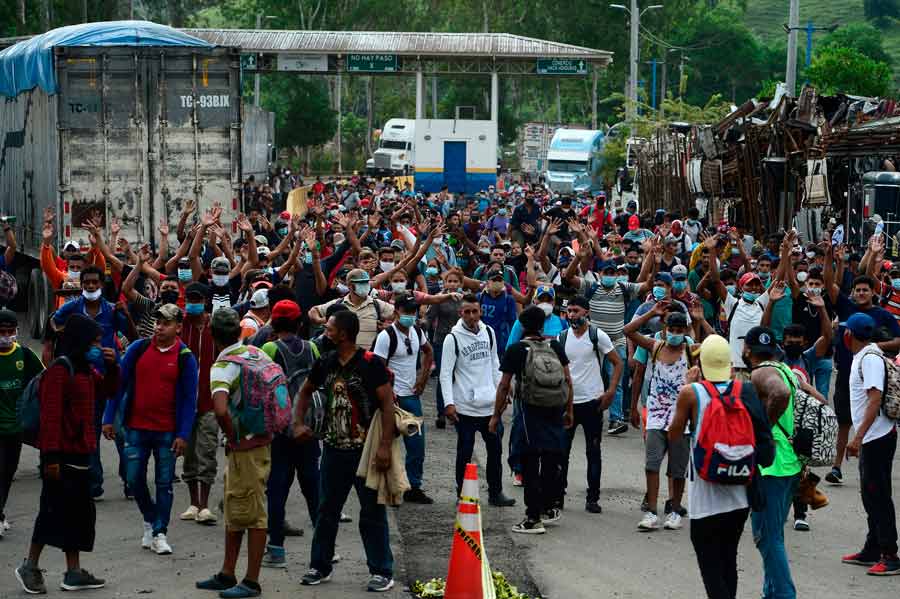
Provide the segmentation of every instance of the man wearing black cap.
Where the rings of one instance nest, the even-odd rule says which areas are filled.
[[[115,439],[114,422],[121,420],[125,429],[125,447],[123,452],[126,462],[127,479],[143,517],[143,534],[141,546],[164,556],[173,552],[166,538],[173,500],[172,484],[176,458],[183,454],[191,434],[197,409],[198,369],[196,358],[181,340],[183,314],[175,304],[164,304],[156,310],[156,330],[154,336],[131,344],[121,360],[121,385],[118,394],[107,403],[103,418],[103,432],[107,439]],[[155,482],[156,490],[155,502],[150,496],[147,481],[147,466],[152,453],[156,470]]]
[[[17,404],[22,392],[31,380],[44,369],[40,359],[28,348],[17,343],[17,318],[15,313],[6,309],[0,309],[0,539],[9,527],[4,511],[13,478],[18,466],[22,442],[22,435],[17,416]]]
[[[763,595],[767,597],[796,597],[796,590],[792,579],[784,541],[784,525],[798,484],[802,465],[791,444],[794,428],[794,391],[799,385],[790,369],[781,370],[776,362],[781,355],[773,329],[758,326],[750,329],[745,335],[742,353],[743,362],[751,368],[751,381],[767,412],[775,445],[775,459],[769,467],[760,467],[757,487],[764,500],[764,505],[760,511],[755,506],[751,516],[753,536],[763,561],[764,571]]]
[[[395,297],[396,318],[393,324],[379,333],[372,351],[382,358],[394,375],[394,388],[400,408],[421,417],[422,411],[420,397],[427,384],[433,359],[433,350],[424,331],[416,324],[418,305],[413,296],[408,294],[402,294]],[[422,491],[425,450],[424,424],[420,435],[403,436],[406,449],[406,471],[412,488],[404,493],[404,502],[430,504],[434,501]],[[421,367],[417,375],[417,368],[421,352]]]

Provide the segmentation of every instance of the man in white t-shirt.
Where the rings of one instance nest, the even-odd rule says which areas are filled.
[[[612,403],[623,369],[623,363],[608,335],[589,323],[590,303],[583,295],[569,300],[567,315],[570,328],[560,334],[559,341],[568,357],[573,386],[574,419],[571,427],[567,429],[567,442],[566,451],[562,464],[562,482],[565,495],[570,452],[576,429],[580,424],[584,432],[587,463],[587,493],[585,509],[590,513],[602,513],[599,500],[602,465],[601,445],[603,421],[603,413]],[[608,359],[614,367],[607,391],[603,381],[603,359]]]
[[[868,528],[865,543],[860,551],[843,557],[843,563],[870,566],[867,573],[871,575],[887,576],[900,574],[900,561],[898,555],[896,519],[891,490],[892,466],[897,444],[897,436],[895,424],[885,416],[881,410],[885,376],[885,366],[881,349],[871,341],[876,328],[874,319],[863,313],[856,313],[847,320],[845,338],[853,357],[849,380],[850,406],[852,420],[856,435],[847,446],[848,456],[859,456],[860,482],[862,502],[867,515]]]
[[[720,297],[724,303],[725,311],[729,321],[729,341],[731,349],[732,363],[738,378],[748,379],[748,374],[749,365],[745,364],[742,357],[743,339],[747,332],[754,327],[760,326],[769,298],[768,292],[764,292],[764,287],[758,275],[754,273],[746,273],[738,280],[739,298],[729,293],[724,285],[719,284],[720,292]]]
[[[392,325],[379,333],[372,352],[384,359],[388,367],[394,373],[394,389],[399,407],[417,416],[422,417],[422,409],[420,397],[427,383],[433,359],[433,350],[424,331],[416,324],[418,309],[418,305],[412,294],[398,294],[395,298],[396,319]],[[403,437],[406,449],[406,471],[412,488],[404,494],[404,502],[430,504],[434,501],[425,494],[422,488],[425,449],[424,432],[424,425],[420,434]],[[417,372],[417,362],[421,351],[421,369]]]

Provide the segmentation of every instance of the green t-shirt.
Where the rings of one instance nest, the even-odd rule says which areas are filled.
[[[704,317],[709,323],[713,323],[716,316],[715,305],[709,301],[700,296],[700,301],[704,311]],[[697,289],[702,278],[696,270],[690,270],[688,277],[689,286],[692,292],[697,293]]]
[[[0,435],[8,435],[20,432],[16,412],[17,403],[24,389],[32,379],[43,371],[44,367],[37,355],[29,349],[16,343],[11,350],[5,353],[0,353]]]
[[[793,300],[791,288],[786,287],[784,297],[773,305],[770,327],[775,333],[777,342],[782,342],[784,329],[793,322]],[[771,287],[772,279],[766,285],[767,290]]]
[[[780,417],[777,424],[772,427],[773,438],[775,445],[775,457],[771,466],[760,469],[760,473],[765,476],[792,476],[800,473],[802,466],[800,460],[794,451],[787,436],[794,434],[794,398],[797,385],[793,373],[787,373],[779,367],[778,369],[783,378],[789,375],[793,378],[793,385],[786,381],[791,393],[787,408]]]

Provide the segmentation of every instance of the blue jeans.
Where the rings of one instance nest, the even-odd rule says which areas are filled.
[[[405,466],[410,485],[414,488],[420,489],[422,485],[425,451],[425,427],[423,423],[420,435],[403,436],[406,451]],[[420,417],[422,416],[422,408],[419,396],[413,395],[409,396],[398,396],[398,404],[400,408]]]
[[[165,534],[170,520],[173,501],[172,483],[174,479],[176,458],[172,448],[176,433],[125,429],[125,437],[124,456],[126,463],[127,480],[143,517],[145,522],[152,525],[154,536],[161,533]],[[147,470],[151,453],[154,459],[156,495],[155,500],[151,499],[147,482]]]
[[[523,435],[523,431],[522,427],[512,426],[510,431],[509,446],[509,454],[507,460],[509,466],[514,474],[522,474],[521,457],[518,448],[521,444],[521,439]],[[519,417],[519,413],[520,409],[518,401],[513,401],[513,422],[515,423]]]
[[[604,420],[603,413],[598,411],[599,402],[594,400],[587,402],[574,404],[573,414],[574,418],[573,426],[566,430],[568,443],[561,465],[561,479],[564,496],[567,488],[569,463],[572,445],[576,432],[577,427],[581,425],[585,440],[585,449],[587,468],[587,502],[595,502],[599,500],[602,468],[602,451],[601,446]]]
[[[458,421],[455,426],[458,435],[456,455],[456,471],[457,495],[461,490],[466,465],[471,462],[477,433],[480,433],[485,445],[487,455],[486,476],[490,497],[498,496],[502,491],[502,446],[503,426],[500,422],[496,433],[490,433],[488,429],[490,416],[481,417],[458,414]]]
[[[90,456],[89,465],[89,478],[91,489],[91,495],[95,498],[104,494],[103,481],[104,479],[103,468],[100,456],[100,444],[102,424],[102,417],[105,405],[105,400],[99,400],[95,406],[95,439],[97,446],[97,450]],[[121,429],[121,426],[117,426],[117,432],[115,438],[115,443],[119,459],[119,463],[118,474],[123,483],[127,485],[127,477],[125,459],[123,454],[124,446],[124,435]]]
[[[359,529],[366,555],[370,574],[379,574],[390,578],[393,574],[393,557],[390,547],[388,526],[385,506],[377,504],[377,492],[367,488],[362,478],[355,476],[363,449],[342,450],[324,445],[320,468],[320,500],[312,544],[310,566],[324,575],[331,574],[336,539],[341,511],[349,494],[351,487],[355,487],[360,506]]]
[[[760,489],[765,499],[765,506],[763,511],[750,513],[754,541],[762,557],[764,568],[764,577],[762,593],[762,599],[796,599],[796,590],[792,579],[784,541],[784,526],[799,480],[799,475],[785,477],[769,476],[761,476],[759,482]]]
[[[812,373],[815,388],[827,399],[829,395],[831,380],[834,368],[833,362],[833,358],[821,358],[816,361],[814,372]]]
[[[267,485],[267,500],[269,545],[284,547],[284,531],[285,507],[295,476],[299,482],[301,490],[306,502],[310,521],[315,525],[319,499],[319,458],[321,454],[319,442],[315,440],[299,444],[285,435],[274,435],[271,445],[271,467]]]
[[[625,345],[619,346],[618,344],[615,348],[617,353],[624,363],[623,372],[622,376],[616,389],[613,401],[610,407],[610,421],[624,421],[623,404],[623,397],[625,388],[627,385],[628,374],[627,359],[627,349]],[[608,360],[604,360],[604,372],[608,381],[611,377],[614,369],[612,362]]]
[[[444,415],[444,404],[442,391],[440,381],[440,371],[442,356],[442,343],[435,343],[433,346],[436,381],[436,405],[437,411],[436,415],[440,418]]]

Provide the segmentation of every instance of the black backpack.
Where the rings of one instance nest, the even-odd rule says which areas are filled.
[[[389,363],[390,359],[395,355],[398,347],[398,338],[395,330],[393,326],[390,326],[383,330],[388,334],[389,341],[389,345],[387,357],[385,359],[385,364]],[[418,325],[414,325],[414,328],[417,334],[420,346],[424,345],[425,341],[424,334]],[[375,345],[377,342],[377,335],[376,338],[373,342],[371,350],[374,351]]]
[[[319,352],[315,345],[305,340],[301,340],[302,348],[299,352],[293,352],[283,340],[278,339],[274,341],[277,348],[276,361],[282,368],[287,379],[288,391],[292,400],[297,396],[307,377],[315,360],[319,358]]]

